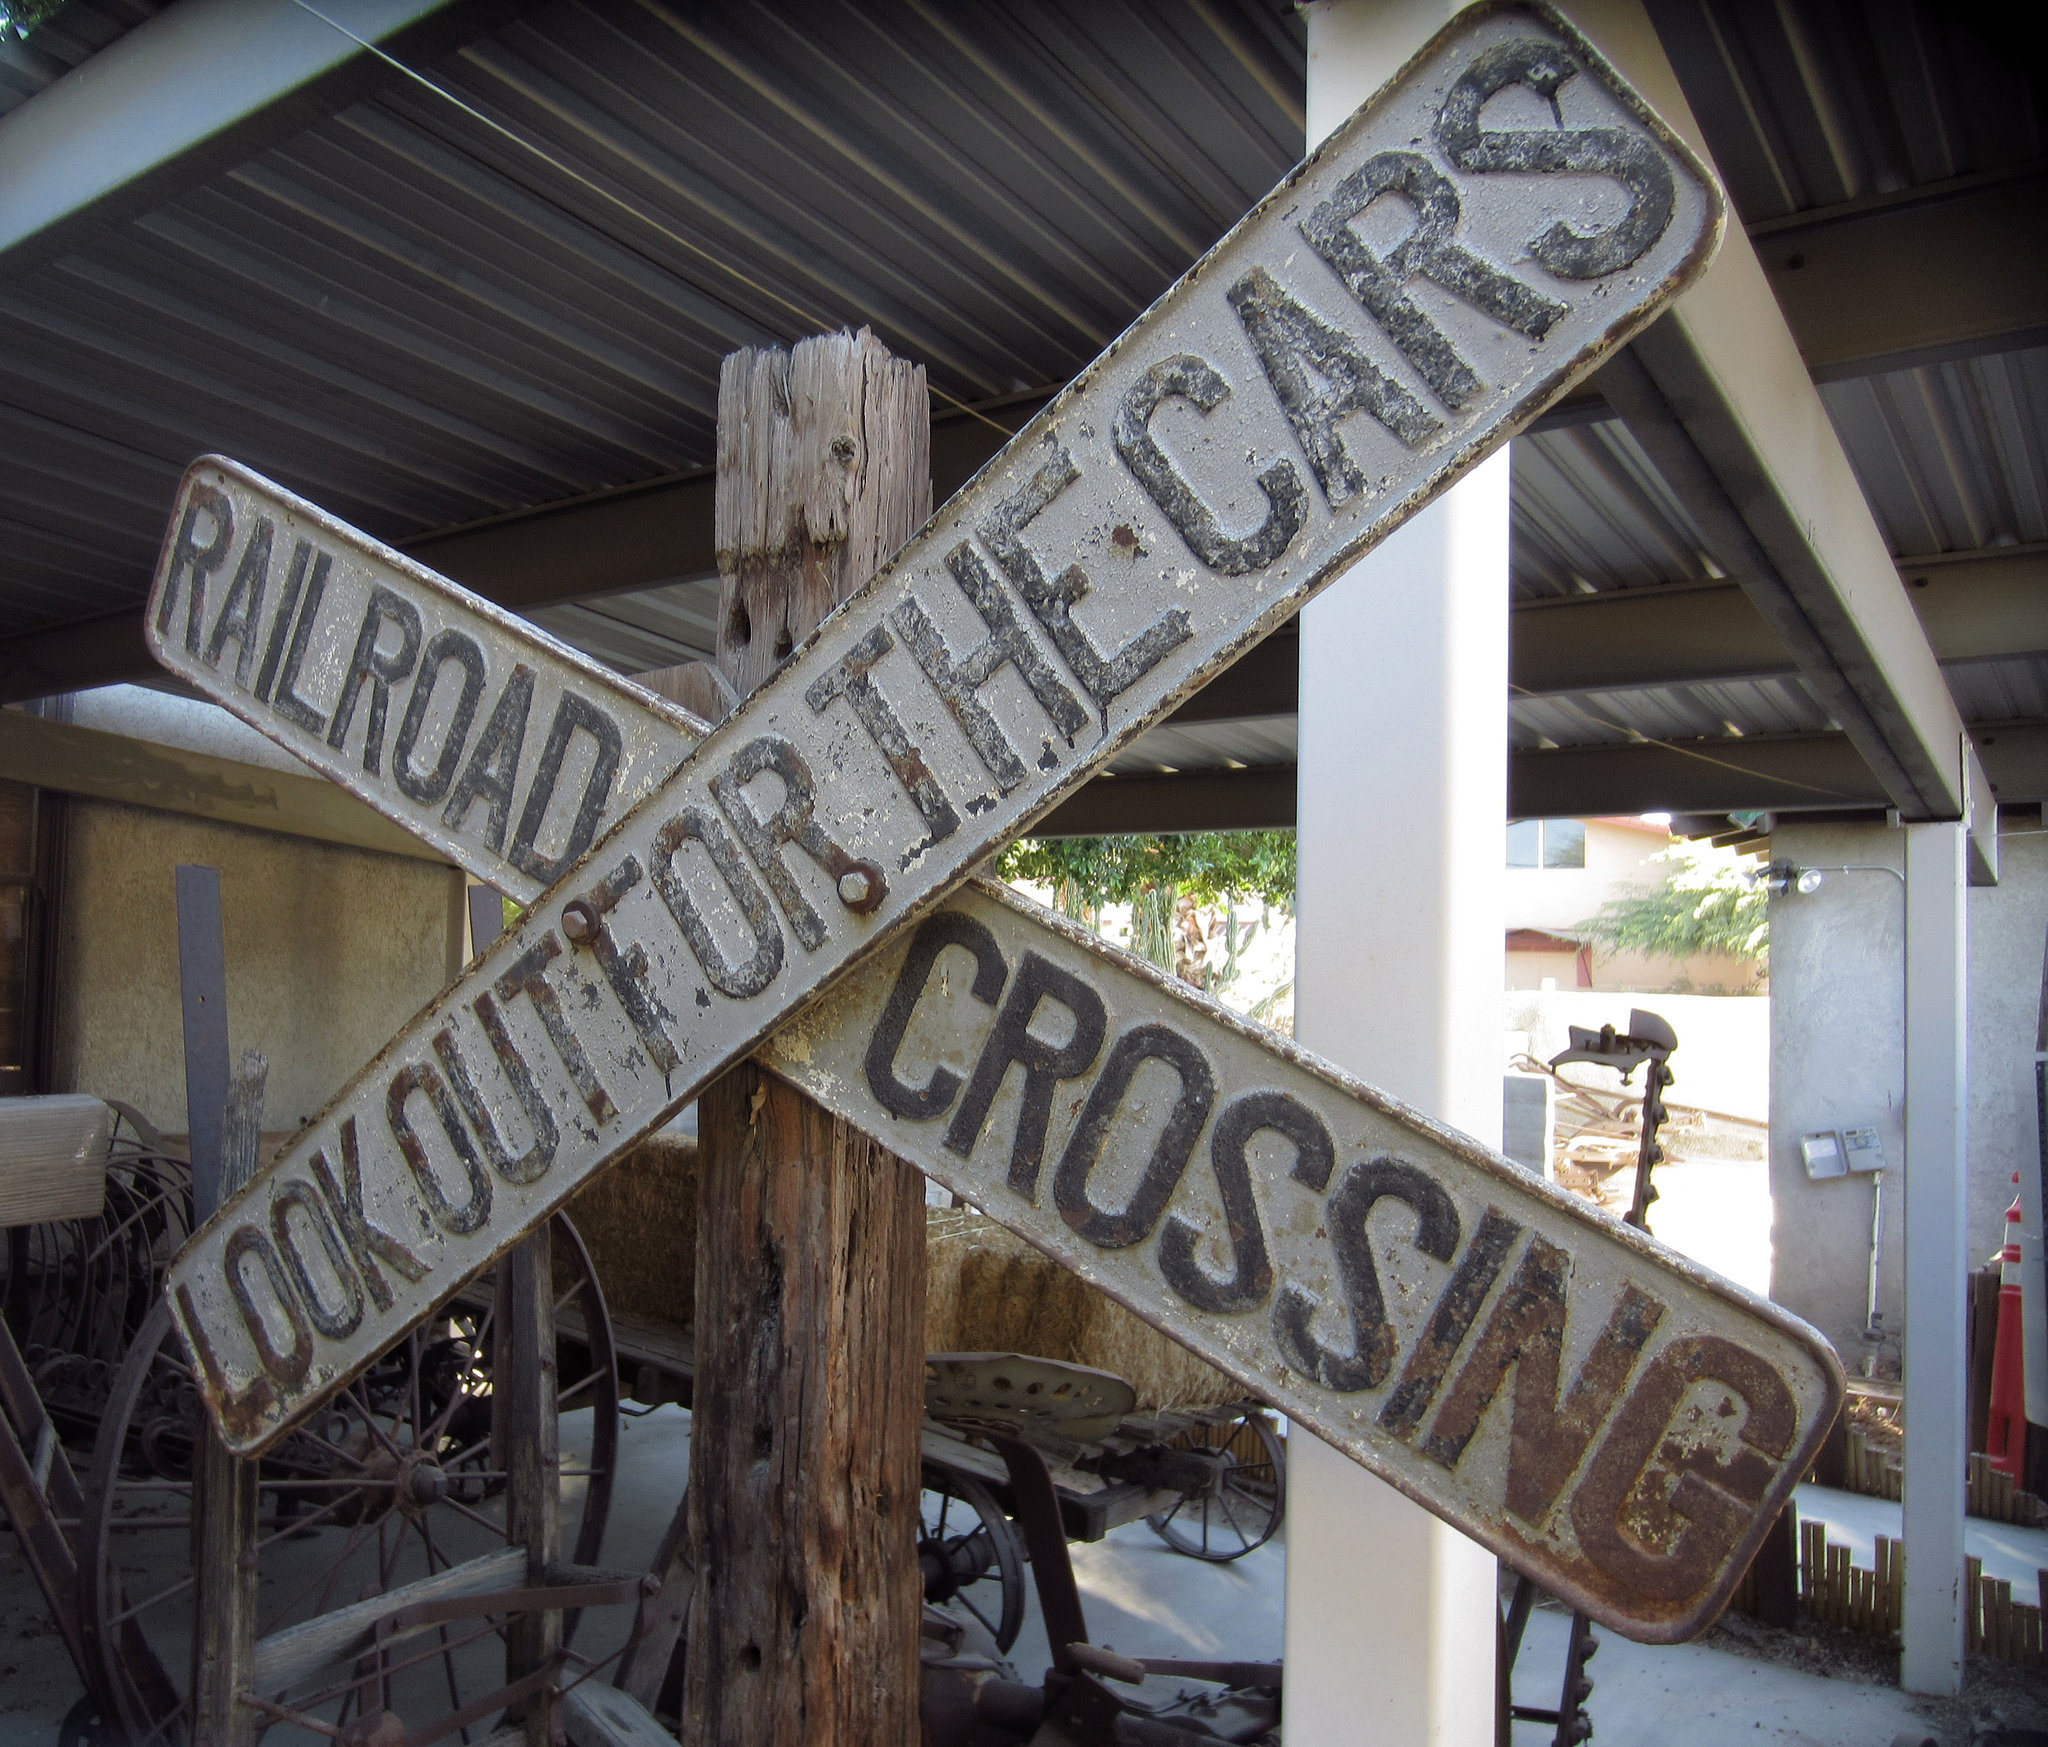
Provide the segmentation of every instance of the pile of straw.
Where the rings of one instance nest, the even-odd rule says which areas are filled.
[[[1232,1381],[985,1216],[967,1209],[935,1208],[927,1212],[926,1352],[1014,1352],[1088,1366],[1120,1375],[1134,1386],[1140,1411],[1225,1404],[1243,1393]],[[576,1193],[565,1208],[589,1250],[613,1318],[684,1328],[694,1321],[694,1297],[698,1154],[694,1139],[658,1134]]]
[[[657,1133],[573,1195],[564,1207],[590,1252],[611,1316],[683,1327],[693,1324],[698,1176],[697,1143],[689,1137]]]
[[[930,1352],[1013,1352],[1078,1364],[1114,1373],[1133,1384],[1139,1411],[1222,1404],[1238,1399],[1244,1391],[1231,1380],[984,1215],[946,1208],[928,1214],[925,1346]]]

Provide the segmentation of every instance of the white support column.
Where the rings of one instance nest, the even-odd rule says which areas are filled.
[[[1963,1607],[1966,1404],[1965,1280],[1967,1272],[1967,827],[1962,823],[1907,825],[1905,1266],[1906,1280],[1904,1351],[1906,1418],[1903,1516],[1906,1566],[1901,1679],[1908,1692],[1954,1694],[1961,1687],[1964,1646]]]
[[[1497,1143],[1500,1126],[1508,586],[1508,458],[1502,453],[1454,489],[1314,602],[1304,613],[1301,657],[1297,1033],[1304,1044],[1453,1125]],[[1288,1747],[1346,1747],[1365,1739],[1417,1747],[1484,1747],[1494,1736],[1496,1560],[1305,1432],[1290,1438],[1286,1654]],[[1328,0],[1309,9],[1309,141],[1319,140],[1398,69],[1457,8],[1448,0]]]

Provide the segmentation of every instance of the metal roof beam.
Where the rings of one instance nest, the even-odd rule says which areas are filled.
[[[1675,742],[1647,742],[1512,752],[1509,764],[1509,808],[1511,817],[1577,817],[1654,812],[1722,814],[1734,811],[1827,811],[1889,807],[1889,797],[1844,733]],[[1295,822],[1295,766],[1276,766],[1138,777],[1098,777],[1036,824],[1031,835],[1059,837],[1249,829],[1291,829]],[[1980,745],[1995,806],[2048,802],[2048,723],[1983,724]]]
[[[1988,783],[1856,478],[1748,237],[1732,230],[1707,274],[1672,309],[1599,373],[1599,386],[1703,532],[1722,569],[1742,586],[1906,820],[1969,820],[1973,879],[1996,879],[1996,831]],[[1567,11],[1674,128],[1704,154],[1705,142],[1640,0],[1570,0]]]
[[[1747,232],[1814,381],[1825,382],[2011,350],[2048,341],[2048,165],[2036,163],[1862,199],[1752,224]]]
[[[1622,591],[1518,604],[1511,619],[1511,678],[1518,695],[1542,696],[1762,678],[1799,671],[1788,648],[1742,588],[1732,583]],[[2012,551],[1990,550],[1897,564],[1934,656],[1943,663],[2048,653],[2048,547]]]
[[[177,0],[0,118],[0,268],[11,270],[69,247],[80,231],[146,208],[332,113],[392,75],[345,33],[293,0]],[[518,10],[497,0],[322,0],[322,9],[355,34],[405,56],[431,54],[473,35]]]

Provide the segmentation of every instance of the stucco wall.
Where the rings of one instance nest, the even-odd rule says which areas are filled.
[[[311,1115],[461,966],[462,876],[437,864],[82,798],[71,809],[60,953],[56,1053],[59,1087],[131,1101],[166,1133],[186,1130],[173,867],[182,861],[221,869],[231,1050],[258,1047],[270,1060],[264,1128],[289,1130]]]
[[[1771,1170],[1774,1205],[1773,1296],[1834,1339],[1853,1372],[1870,1350],[1863,1338],[1873,1192],[1867,1176],[1812,1182],[1805,1174],[1798,1143],[1805,1132],[1877,1127],[1888,1163],[1881,1296],[1887,1340],[1878,1358],[1895,1376],[1903,1305],[1903,1003],[1903,887],[1887,874],[1829,874],[1817,892],[1772,900]],[[2013,1171],[2034,1158],[2032,1060],[2048,925],[2048,836],[2013,834],[2003,842],[2001,884],[1969,892],[1969,1249],[1979,1263],[2001,1245]],[[1774,856],[1802,866],[1872,864],[1903,868],[1904,833],[1875,825],[1781,827],[1773,836]]]

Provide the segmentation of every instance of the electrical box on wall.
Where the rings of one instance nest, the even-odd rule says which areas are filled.
[[[1847,1169],[1853,1173],[1870,1173],[1884,1170],[1887,1165],[1878,1131],[1874,1127],[1843,1130],[1841,1136]]]
[[[1808,1178],[1818,1181],[1847,1176],[1849,1168],[1840,1136],[1831,1130],[1802,1135],[1799,1146]]]

